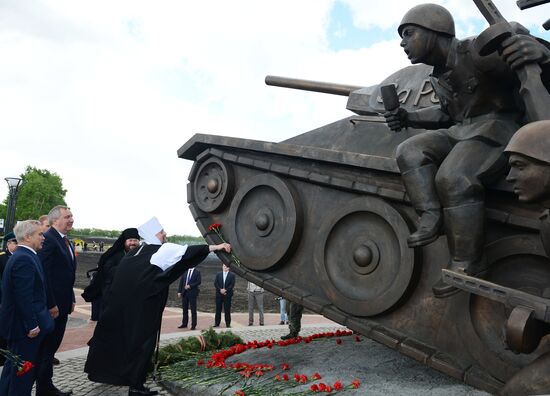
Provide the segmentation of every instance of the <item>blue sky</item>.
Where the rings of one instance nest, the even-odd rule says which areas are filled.
[[[327,37],[329,48],[334,51],[347,50],[356,50],[374,45],[378,42],[385,40],[391,40],[397,38],[397,21],[389,27],[376,26],[374,23],[367,27],[360,27],[355,20],[357,15],[351,5],[344,1],[335,1],[331,9],[327,26]],[[487,27],[487,23],[479,16],[456,21],[457,29],[458,32],[480,32]],[[541,17],[540,24],[531,23],[529,27],[533,33],[540,37],[550,40],[550,32],[545,31],[541,26],[545,19]],[[532,13],[538,9],[540,15],[545,15],[539,11],[543,8],[539,7],[523,12],[528,12]]]

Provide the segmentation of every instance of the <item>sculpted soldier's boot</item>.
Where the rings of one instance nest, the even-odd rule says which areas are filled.
[[[444,227],[448,242],[451,258],[448,268],[455,271],[462,271],[471,276],[480,276],[487,270],[488,264],[483,251],[484,247],[485,221],[485,210],[483,201],[449,208],[444,208]],[[446,298],[456,293],[460,290],[449,285],[441,279],[432,287],[434,295],[439,298]]]
[[[438,238],[442,224],[441,207],[438,196],[436,191],[434,179],[437,168],[433,165],[426,165],[419,168],[413,169],[402,173],[402,179],[405,185],[407,193],[412,204],[415,209],[420,216],[419,224],[416,231],[409,236],[407,240],[409,247],[416,247],[426,245],[434,241]]]

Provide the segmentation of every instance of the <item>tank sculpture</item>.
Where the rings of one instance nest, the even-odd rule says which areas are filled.
[[[454,140],[446,158],[435,164],[429,179],[411,178],[403,149],[434,132],[413,126],[416,115],[444,108],[452,115],[453,100],[465,98],[485,83],[482,77],[462,80],[460,92],[445,91],[445,74],[439,75],[428,61],[415,61],[415,49],[407,45],[417,27],[426,28],[446,43],[457,43],[443,11],[426,23],[426,9],[410,9],[399,28],[403,39],[402,44],[414,65],[395,72],[379,85],[368,87],[352,86],[268,76],[266,84],[347,96],[347,108],[355,114],[279,143],[197,134],[178,150],[178,157],[194,161],[188,180],[187,197],[191,212],[202,235],[211,243],[219,243],[219,235],[209,226],[219,222],[224,238],[230,242],[239,262],[222,253],[219,257],[239,275],[267,289],[446,374],[491,393],[519,394],[550,390],[539,378],[550,378],[550,260],[541,243],[539,218],[544,208],[541,203],[519,199],[505,179],[506,165],[492,178],[483,178],[483,184],[467,202],[477,208],[463,211],[453,221],[454,200],[445,198],[463,181],[445,170],[445,161],[463,147],[460,138]],[[524,117],[521,124],[549,118],[550,97],[540,78],[540,67],[533,63],[514,70],[525,108],[516,108]],[[500,56],[495,52],[504,41],[519,33],[528,33],[519,25],[505,21],[490,1],[474,0],[492,26],[470,43],[479,52]],[[508,121],[486,117],[455,118],[446,133],[464,132],[468,123],[503,122],[501,130],[506,130]],[[453,156],[461,175],[468,173],[459,162],[481,161],[493,155],[476,149]],[[519,124],[504,141],[484,135],[476,141],[499,147],[497,158],[507,159],[502,153]],[[424,205],[431,199],[421,195],[436,184],[435,205]],[[472,112],[490,101],[506,107],[505,101],[487,99],[467,109]],[[546,2],[524,0],[517,3],[524,8]],[[424,19],[415,21],[419,11]]]

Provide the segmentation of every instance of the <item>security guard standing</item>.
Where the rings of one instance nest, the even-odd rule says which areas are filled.
[[[8,260],[17,247],[17,241],[13,232],[10,232],[5,235],[3,239],[4,243],[4,250],[0,252],[0,306],[1,304],[1,287],[3,272],[6,266]],[[6,345],[6,341],[0,338],[0,348],[5,350],[7,343]],[[5,359],[1,354],[0,357],[0,366],[3,366]]]

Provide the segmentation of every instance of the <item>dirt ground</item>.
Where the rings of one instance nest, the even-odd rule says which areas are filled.
[[[205,312],[214,312],[215,308],[215,294],[214,281],[216,273],[220,272],[222,265],[220,260],[214,254],[210,254],[206,260],[197,267],[201,271],[202,282],[198,299],[198,310]],[[75,287],[82,288],[88,286],[89,280],[86,276],[86,272],[91,269],[96,267],[101,254],[94,252],[87,252],[78,254]],[[232,305],[232,312],[248,312],[246,280],[237,276]],[[264,297],[264,312],[279,312],[279,303],[276,299],[275,295],[266,291]],[[167,306],[176,307],[181,307],[181,302],[177,297],[177,290],[178,282],[174,282],[170,287],[170,292]]]

